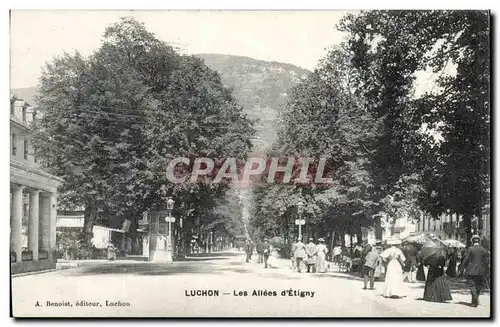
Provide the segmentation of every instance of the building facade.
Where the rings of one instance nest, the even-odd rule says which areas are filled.
[[[10,219],[11,227],[10,239],[11,253],[11,274],[55,268],[57,259],[56,252],[57,189],[62,184],[63,180],[42,170],[36,156],[36,151],[31,142],[31,126],[36,120],[36,110],[23,100],[12,97],[10,103],[10,191],[11,215]]]

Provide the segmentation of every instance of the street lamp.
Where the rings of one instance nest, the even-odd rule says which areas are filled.
[[[305,204],[301,201],[300,200],[297,204],[298,212],[298,218],[295,222],[296,225],[298,225],[299,231],[299,238],[302,238],[302,228],[301,230],[302,225],[305,225],[305,220],[301,218],[302,209],[304,205]]]
[[[210,231],[210,248],[209,246],[210,253],[213,252],[213,231]]]
[[[167,201],[167,207],[168,217],[165,218],[165,220],[168,224],[168,229],[167,250],[167,262],[173,263],[172,252],[171,229],[172,223],[175,222],[175,218],[171,216],[171,214],[174,208],[174,204],[175,202],[172,198],[171,196]]]

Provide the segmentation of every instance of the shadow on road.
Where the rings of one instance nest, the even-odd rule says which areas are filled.
[[[470,295],[470,291],[467,285],[467,281],[457,278],[453,278],[447,277],[446,279],[448,283],[450,290],[451,293],[453,294]],[[425,282],[423,282],[418,284],[415,288],[425,289]],[[485,290],[481,293],[484,294],[489,294],[489,290]]]
[[[136,261],[130,261],[125,263],[111,262],[97,263],[89,262],[75,269],[69,269],[62,272],[64,276],[114,275],[127,274],[150,276],[160,276],[190,274],[221,274],[229,272],[240,273],[250,273],[249,269],[245,267],[243,262],[237,262],[231,261],[221,264],[222,260],[227,260],[241,255],[240,253],[228,252],[214,253],[192,257],[188,257],[177,260],[172,263],[156,263]]]
[[[162,275],[187,274],[219,274],[224,273],[220,268],[211,263],[205,263],[198,265],[190,265],[175,263],[170,264],[144,263],[139,263],[135,264],[104,264],[93,266],[83,266],[77,269],[72,269],[64,271],[64,275],[79,276],[117,274],[151,275],[157,276]]]

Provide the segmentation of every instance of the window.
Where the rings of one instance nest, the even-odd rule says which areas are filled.
[[[24,159],[26,159],[27,161],[28,157],[28,141],[26,140],[24,140]]]
[[[17,155],[17,136],[16,134],[12,134],[12,155],[15,156]]]

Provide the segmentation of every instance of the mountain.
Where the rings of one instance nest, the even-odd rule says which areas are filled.
[[[257,120],[257,135],[254,143],[255,151],[262,154],[276,139],[276,122],[279,106],[285,102],[288,89],[292,87],[308,76],[309,71],[291,64],[258,60],[247,57],[217,54],[197,54],[196,56],[204,60],[206,65],[219,72],[224,84],[234,90],[234,95],[250,118]]]

